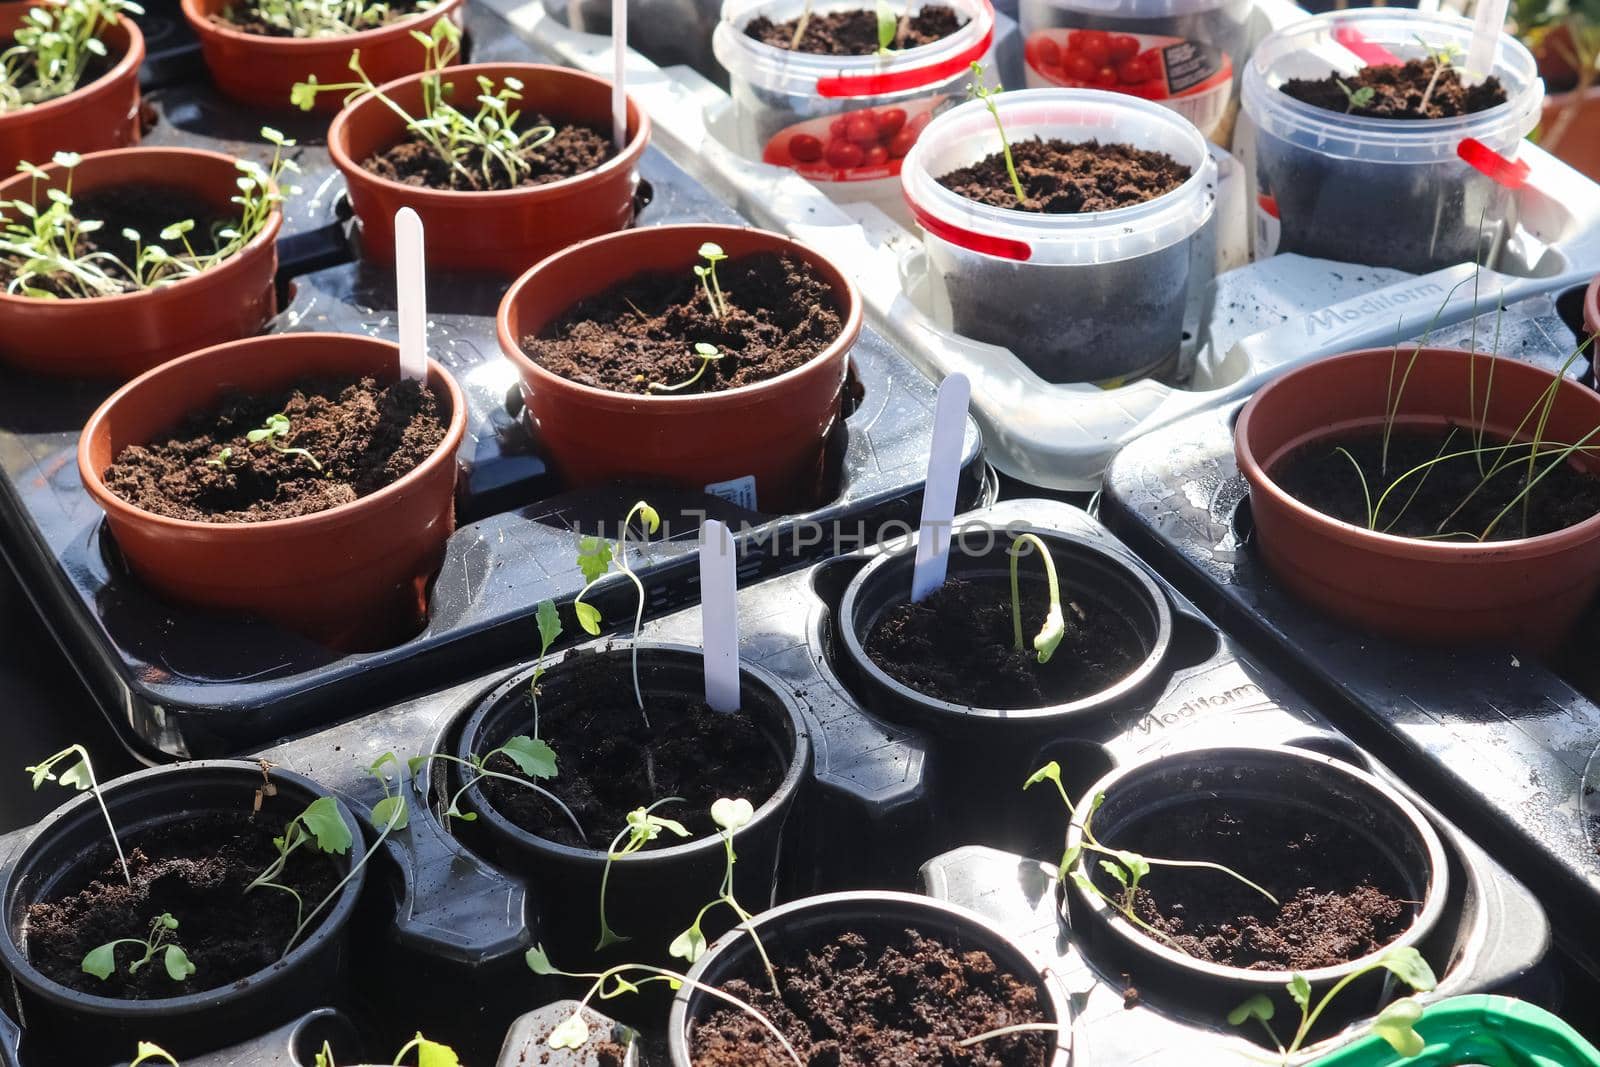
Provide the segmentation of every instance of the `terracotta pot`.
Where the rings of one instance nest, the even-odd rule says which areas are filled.
[[[58,150],[85,153],[135,144],[141,139],[139,71],[145,56],[144,37],[130,18],[120,18],[101,38],[114,62],[109,72],[64,96],[0,115],[0,177],[10,177],[20,161],[47,164]],[[0,47],[10,47],[12,35],[34,3],[0,3]]]
[[[344,108],[329,128],[328,147],[333,160],[346,177],[350,201],[360,224],[364,257],[384,262],[393,262],[393,218],[398,209],[409,206],[418,212],[427,233],[427,258],[429,267],[515,274],[572,243],[627,227],[633,218],[638,162],[650,138],[650,122],[631,96],[628,102],[629,143],[621,153],[593,171],[544,185],[489,192],[457,192],[414,186],[381,178],[362,167],[361,162],[405,139],[405,126],[398,115],[373,96]],[[539,112],[553,119],[611,130],[611,83],[593,75],[551,66],[500,62],[448,68],[457,93],[476,92],[475,78],[485,75],[499,83],[509,76],[524,82],[520,106],[526,112]],[[382,86],[382,92],[412,116],[421,114],[422,74]]]
[[[1539,145],[1591,179],[1600,180],[1600,84],[1583,91],[1573,90],[1545,97],[1539,132]]]
[[[273,212],[263,230],[236,254],[196,276],[153,289],[107,297],[52,300],[0,293],[0,363],[54,376],[125,379],[188,352],[257,333],[277,311],[274,278],[277,268],[276,237],[282,221],[280,212]],[[130,184],[151,183],[180,188],[228,213],[238,211],[228,200],[237,193],[235,160],[221,153],[179,148],[139,148],[99,152],[85,156],[73,174],[73,195]],[[29,199],[33,179],[18,174],[0,184],[0,200]],[[52,165],[46,170],[59,177],[61,169]]]
[[[813,507],[820,503],[825,441],[839,415],[849,353],[861,329],[862,305],[854,284],[836,265],[811,248],[774,233],[726,225],[681,225],[636,229],[586,241],[547,258],[517,280],[499,305],[498,330],[502,350],[521,372],[523,396],[544,453],[569,485],[579,487],[618,481],[661,483],[688,489],[752,478],[755,508],[774,514]],[[732,259],[760,252],[788,252],[819,270],[837,298],[844,329],[828,348],[800,368],[750,386],[706,394],[656,396],[615,393],[570,381],[543,368],[522,352],[520,338],[539,333],[579,301],[645,271],[690,271],[705,241],[719,243]]]
[[[101,475],[123,448],[162,439],[190,415],[213,409],[225,392],[263,393],[312,377],[396,379],[399,349],[391,342],[351,335],[306,333],[255,338],[208,348],[152,370],[117,390],[91,417],[78,441],[79,474],[87,491],[105,511],[110,531],[131,572],[160,594],[183,604],[263,616],[333,647],[349,651],[382,647],[414,634],[426,615],[426,587],[439,565],[454,522],[456,455],[464,434],[467,413],[462,395],[448,371],[431,360],[429,384],[450,418],[444,442],[422,465],[375,493],[316,514],[254,523],[204,523],[162,517],[133,506],[107,489]]]
[[[410,34],[416,30],[427,30],[443,15],[461,27],[466,0],[443,0],[435,7],[377,29],[333,37],[297,38],[248,33],[212,18],[229,6],[231,0],[181,0],[184,15],[200,42],[204,59],[215,84],[225,95],[254,106],[288,110],[293,86],[314,74],[321,84],[339,84],[355,80],[348,64],[353,51],[360,50],[362,67],[376,85],[423,70],[426,51]],[[338,93],[319,94],[315,110],[332,113],[340,108],[343,97]]]
[[[1600,515],[1554,533],[1524,539],[1483,543],[1425,541],[1379,533],[1333,519],[1291,497],[1272,480],[1271,472],[1285,457],[1304,445],[1363,428],[1382,427],[1393,352],[1385,347],[1331,357],[1294,370],[1264,387],[1245,405],[1234,428],[1237,462],[1249,484],[1256,539],[1266,565],[1291,592],[1331,615],[1374,631],[1425,642],[1498,641],[1545,649],[1558,642],[1590,602],[1600,581]],[[1423,348],[1411,373],[1399,408],[1398,425],[1429,428],[1473,421],[1468,390],[1469,355],[1455,349]],[[1496,366],[1486,428],[1507,439],[1550,383],[1553,375],[1527,364],[1501,358]],[[1568,379],[1558,389],[1545,436],[1547,440],[1575,443],[1600,425],[1600,395]],[[1600,474],[1600,457],[1592,454],[1575,460],[1586,470]],[[1477,371],[1485,371],[1488,358],[1480,355]]]

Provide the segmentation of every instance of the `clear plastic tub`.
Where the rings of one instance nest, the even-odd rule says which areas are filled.
[[[1236,145],[1251,174],[1255,223],[1251,240],[1256,258],[1286,252],[1420,273],[1490,257],[1512,198],[1509,191],[1458,158],[1458,147],[1469,137],[1512,159],[1539,120],[1544,89],[1531,54],[1515,37],[1502,35],[1493,71],[1507,90],[1507,102],[1470,115],[1444,119],[1396,120],[1347,115],[1303,103],[1279,91],[1285,80],[1354,73],[1367,63],[1414,59],[1452,44],[1467,54],[1473,22],[1453,15],[1384,8],[1333,12],[1280,29],[1258,45],[1244,74],[1240,95],[1246,118]]]
[[[1019,19],[1025,43],[1026,73],[1028,87],[1055,86],[1108,89],[1160,102],[1184,115],[1208,137],[1217,132],[1228,115],[1238,74],[1248,52],[1252,0],[1020,0]]]
[[[962,96],[974,61],[989,63],[995,34],[995,14],[989,0],[939,0],[965,21],[957,32],[933,44],[879,56],[823,56],[778,49],[747,36],[743,29],[758,15],[779,23],[801,16],[806,0],[727,0],[713,38],[713,50],[729,76],[738,151],[750,159],[788,167],[817,183],[837,201],[891,201],[898,198],[898,177],[908,148],[937,112]],[[812,14],[873,8],[873,0],[816,0]]]
[[[1214,212],[1216,168],[1198,128],[1171,109],[1133,97],[1100,90],[1040,89],[1005,93],[995,100],[1011,143],[1035,138],[1122,143],[1166,153],[1194,172],[1180,188],[1144,203],[1100,213],[1040,214],[979,204],[941,186],[936,178],[982,159],[1000,149],[994,120],[980,100],[961,105],[934,120],[907,157],[902,177],[906,200],[923,231],[937,320],[961,336],[1007,347],[1046,382],[1090,382],[1113,385],[1163,370],[1179,356],[1191,269],[1191,244]]]

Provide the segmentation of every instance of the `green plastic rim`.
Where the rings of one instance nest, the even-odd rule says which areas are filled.
[[[1313,1067],[1458,1067],[1466,1063],[1486,1067],[1600,1067],[1600,1053],[1570,1026],[1546,1010],[1525,1002],[1502,996],[1474,995],[1448,999],[1428,1007],[1414,1029],[1427,1041],[1424,1051],[1415,1057],[1401,1057],[1378,1036],[1369,1036],[1342,1050],[1314,1062]]]

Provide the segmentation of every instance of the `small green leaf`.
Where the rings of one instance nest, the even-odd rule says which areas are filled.
[[[168,930],[176,930],[179,926],[179,921],[169,913],[164,913],[158,917],[157,922],[164,928]]]
[[[1023,786],[1025,790],[1046,781],[1050,781],[1060,785],[1061,781],[1061,768],[1057,761],[1051,760],[1028,777]]]
[[[1269,1022],[1274,1018],[1275,1006],[1269,997],[1264,994],[1255,994],[1228,1013],[1227,1020],[1230,1025],[1239,1026],[1253,1019]]]
[[[82,971],[101,980],[107,979],[115,970],[115,952],[116,942],[102,945],[90,951],[83,959],[81,966]]]
[[[601,614],[599,610],[588,604],[578,600],[574,605],[575,614],[582,629],[593,636],[600,633]]]
[[[612,546],[604,538],[586,534],[579,540],[578,557],[577,561],[586,583],[591,583],[609,571],[612,561]]]
[[[732,832],[748,824],[755,813],[751,802],[742,798],[735,799],[721,798],[713,803],[711,810],[711,817],[718,826],[727,831]]]
[[[589,1027],[583,1018],[579,1009],[553,1029],[546,1043],[553,1049],[579,1049],[589,1041]]]
[[[462,1067],[459,1058],[453,1049],[443,1044],[426,1039],[420,1033],[416,1034],[418,1058],[418,1067]]]
[[[1437,984],[1437,980],[1430,966],[1418,950],[1410,946],[1392,947],[1385,952],[1378,962],[1413,989],[1422,992],[1432,991]]]
[[[692,965],[706,952],[707,942],[697,922],[678,935],[669,945],[669,954],[674,957],[683,959]]]
[[[189,959],[184,949],[176,945],[168,945],[165,950],[164,957],[164,964],[167,974],[172,980],[181,982],[185,980],[196,972],[196,967]]]
[[[878,44],[880,53],[887,53],[896,35],[898,19],[895,13],[886,0],[877,0],[876,11]]]
[[[298,821],[315,837],[315,847],[322,852],[332,854],[342,854],[348,851],[353,843],[353,837],[340,812],[336,801],[330,796],[324,796],[314,800],[298,817]]]
[[[660,525],[659,513],[645,501],[641,500],[635,506],[639,514],[641,522],[646,532],[652,534],[658,532]]]
[[[1287,989],[1291,997],[1303,1012],[1309,1010],[1310,999],[1312,990],[1309,981],[1301,973],[1295,973],[1287,985]]]
[[[1058,872],[1058,880],[1064,880],[1072,869],[1077,864],[1082,852],[1082,846],[1075,844],[1070,846],[1064,851]]]
[[[547,779],[557,776],[557,756],[546,742],[523,735],[518,735],[509,739],[500,747],[500,751],[513,761],[523,774],[531,778]]]
[[[393,795],[380,800],[372,809],[372,821],[381,832],[386,828],[395,831],[404,830],[409,825],[409,810],[402,795]]]
[[[1140,854],[1128,851],[1118,851],[1117,858],[1129,874],[1131,884],[1136,885],[1144,879],[1150,872],[1150,865],[1146,858]]]
[[[1128,876],[1122,866],[1115,862],[1108,860],[1101,860],[1099,864],[1101,868],[1111,875],[1117,882],[1125,888],[1128,886]]]
[[[1372,1030],[1403,1057],[1413,1057],[1421,1054],[1426,1048],[1426,1042],[1414,1027],[1424,1014],[1424,1007],[1413,998],[1405,998],[1387,1005],[1373,1022]]]
[[[431,757],[430,753],[409,757],[407,761],[408,772],[414,776],[421,770]]]
[[[703,258],[716,261],[727,257],[721,246],[713,242],[705,242],[699,247],[698,254]]]
[[[58,779],[59,784],[64,787],[71,787],[81,791],[90,789],[92,785],[92,777],[87,762],[81,758],[61,773]]]
[[[533,973],[544,976],[557,975],[561,973],[550,961],[547,953],[539,943],[527,950],[525,954],[525,962]]]
[[[1038,662],[1043,664],[1048,662],[1064,638],[1065,628],[1061,610],[1058,605],[1052,604],[1042,628],[1032,641],[1036,651]]]
[[[541,655],[550,648],[563,631],[558,609],[553,600],[545,599],[536,606],[536,620],[541,643]]]

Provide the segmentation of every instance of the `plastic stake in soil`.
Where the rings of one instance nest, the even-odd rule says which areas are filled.
[[[1467,81],[1477,83],[1489,76],[1493,71],[1501,35],[1505,25],[1509,0],[1483,0],[1476,8],[1474,28],[1464,71]]]
[[[612,0],[613,74],[612,96],[613,134],[615,145],[620,153],[627,145],[627,106],[625,84],[625,74],[627,50],[627,0]]]
[[[970,398],[970,382],[964,374],[957,372],[947,376],[940,386],[937,397],[912,583],[911,602],[920,602],[943,585],[946,574],[965,424]]]
[[[399,371],[401,377],[425,382],[427,378],[425,255],[424,231],[421,219],[411,207],[402,207],[396,214],[394,226],[399,345]]]
[[[708,519],[703,525],[699,555],[701,599],[702,641],[706,703],[715,711],[729,713],[738,711],[740,706],[736,563],[734,544],[727,527],[719,521]]]

